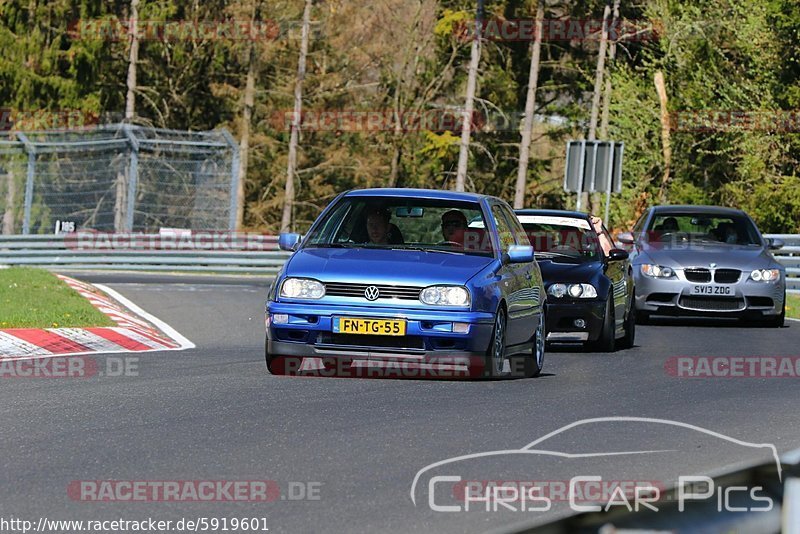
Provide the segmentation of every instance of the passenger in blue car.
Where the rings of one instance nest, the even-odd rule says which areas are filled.
[[[445,241],[449,243],[454,243],[463,246],[464,242],[464,233],[467,227],[467,217],[459,210],[455,209],[446,212],[441,216],[442,226],[442,234]]]

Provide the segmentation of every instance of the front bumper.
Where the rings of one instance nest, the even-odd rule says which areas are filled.
[[[282,356],[369,361],[400,361],[418,364],[439,364],[470,365],[483,358],[489,345],[494,325],[494,315],[490,313],[446,310],[408,309],[310,304],[271,302],[267,303],[266,313],[267,353],[270,357]],[[380,319],[404,319],[406,323],[406,336],[393,336],[333,333],[333,317],[346,317]],[[451,332],[453,323],[468,323],[469,327],[466,333]],[[288,314],[288,324],[274,324],[274,314]]]
[[[656,279],[637,273],[635,281],[636,293],[635,300],[637,311],[660,315],[688,315],[761,318],[778,315],[782,312],[784,304],[785,284],[783,279],[772,282],[757,282],[750,280],[747,272],[743,272],[739,281],[731,284],[709,283],[696,283],[687,280],[682,270],[676,270],[676,277],[672,279]],[[721,296],[713,295],[691,295],[692,288],[696,286],[716,286],[729,287],[730,295]]]
[[[555,301],[551,299],[546,304],[547,342],[580,342],[597,340],[601,335],[605,314],[606,300],[599,301],[594,299],[581,301],[574,300],[566,301]],[[580,319],[584,320],[584,328],[575,325],[575,321]]]

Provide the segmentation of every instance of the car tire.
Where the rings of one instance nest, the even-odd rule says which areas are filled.
[[[275,375],[281,376],[285,375],[285,363],[281,357],[272,357],[268,354],[266,354],[266,365],[267,369],[270,374]]]
[[[616,334],[613,299],[613,295],[609,294],[607,301],[603,324],[600,337],[589,346],[596,351],[601,352],[613,352],[615,349],[616,341],[615,336]]]
[[[628,308],[624,325],[624,329],[625,333],[624,337],[620,339],[619,344],[621,349],[629,349],[633,347],[635,342],[635,332],[637,320],[636,317],[636,310],[633,296]]]
[[[543,309],[540,320],[534,335],[534,342],[531,354],[515,356],[510,359],[512,372],[512,376],[517,376],[521,373],[524,378],[531,378],[538,377],[541,373],[543,366],[546,347],[546,323]]]
[[[483,372],[484,378],[498,378],[503,376],[503,370],[505,362],[507,359],[505,341],[506,335],[507,317],[505,309],[501,307],[496,314],[495,323],[492,333],[492,337],[486,353]]]
[[[267,349],[268,345],[268,338],[265,337],[265,360],[267,369],[270,374],[279,376],[283,376],[287,375],[287,361],[289,358],[282,356],[278,356],[270,355]],[[298,364],[297,368],[299,368]]]
[[[772,317],[770,317],[764,320],[764,325],[768,327],[775,328],[782,328],[785,323],[786,299],[786,295],[784,292],[783,308],[780,314]]]

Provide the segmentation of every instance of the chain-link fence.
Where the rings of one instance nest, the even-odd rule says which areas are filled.
[[[149,128],[126,124],[116,124],[91,129],[66,131],[13,132],[9,140],[0,140],[0,220],[4,234],[41,234],[86,229],[111,232],[157,232],[162,228],[183,228],[195,230],[235,230],[238,148],[228,131],[190,132]]]

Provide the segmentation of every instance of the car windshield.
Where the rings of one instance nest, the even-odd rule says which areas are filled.
[[[494,251],[490,236],[485,229],[485,220],[480,205],[476,202],[400,197],[365,196],[343,197],[311,230],[305,245],[307,247],[368,248],[423,250],[433,252],[492,256]]]
[[[573,259],[585,261],[596,261],[600,259],[601,249],[597,235],[585,219],[556,216],[542,216],[520,215],[520,220],[536,253],[540,257],[551,255],[567,256]]]
[[[655,215],[651,220],[646,230],[648,241],[665,243],[689,241],[703,243],[738,245],[762,245],[757,229],[748,218],[738,215],[730,215],[671,213],[667,212]]]

